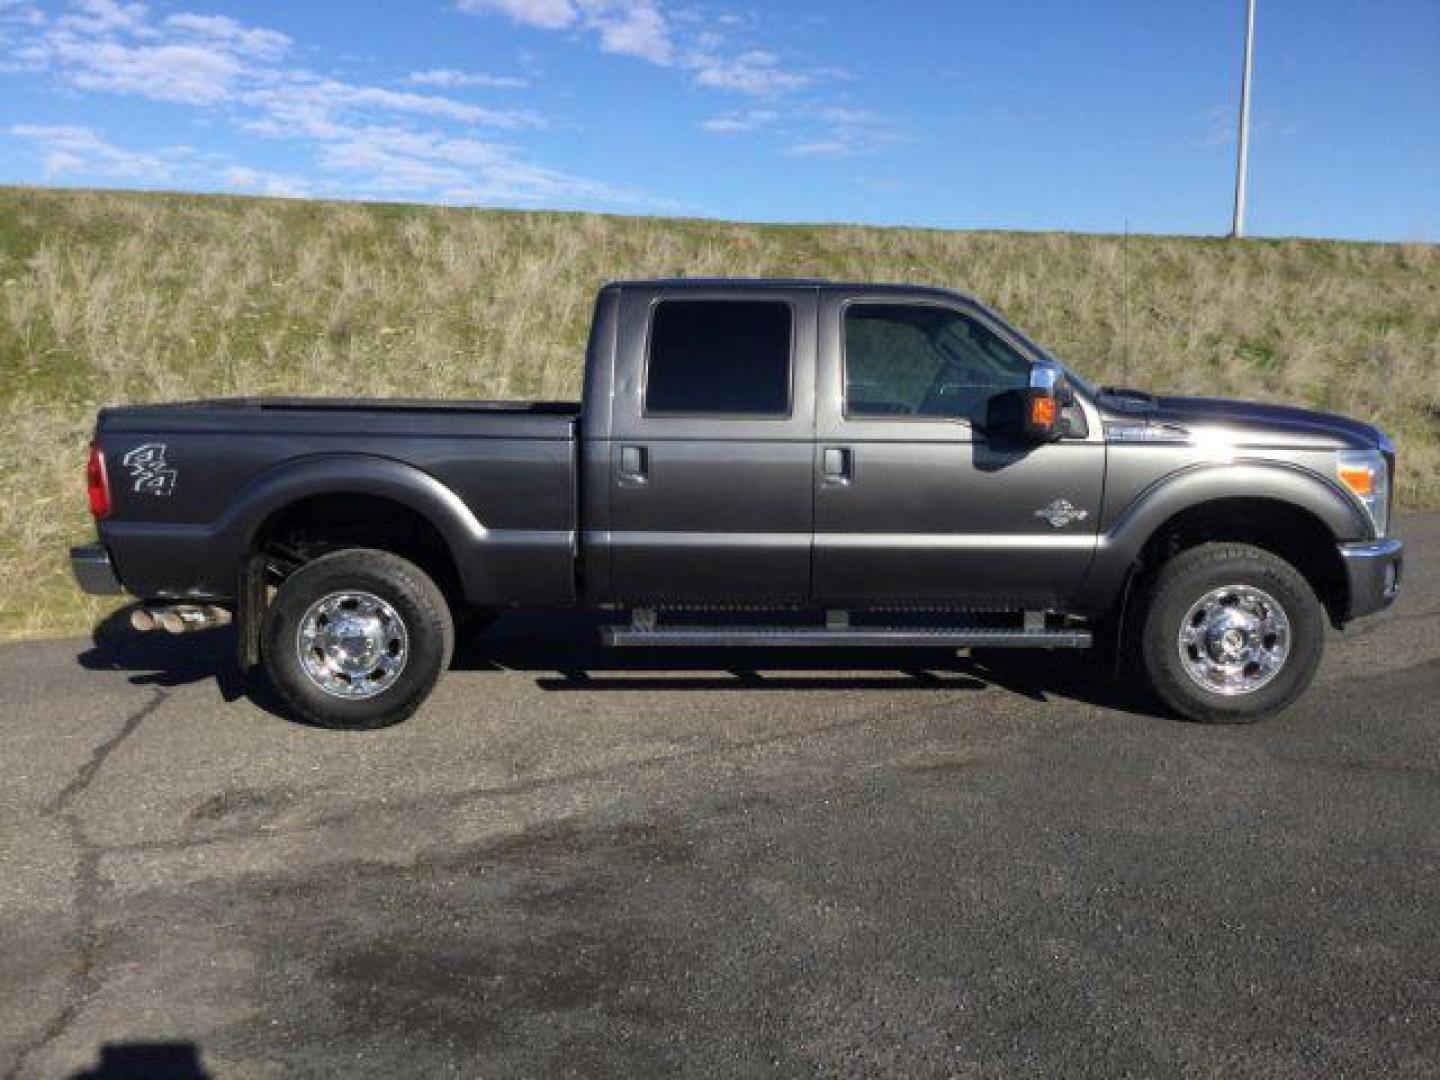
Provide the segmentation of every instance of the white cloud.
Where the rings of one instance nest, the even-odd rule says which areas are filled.
[[[782,68],[777,54],[762,50],[750,50],[730,58],[720,58],[706,54],[693,54],[687,63],[695,71],[695,80],[699,85],[735,91],[757,97],[771,97],[807,86],[813,81],[809,76]]]
[[[520,24],[544,30],[581,30],[595,33],[602,51],[641,58],[659,65],[670,65],[674,60],[676,51],[668,21],[655,0],[457,0],[458,9],[473,14],[500,14]]]
[[[772,110],[758,109],[737,113],[731,113],[706,119],[700,125],[702,129],[708,132],[722,134],[749,132],[770,124],[777,119],[778,113]]]
[[[540,116],[529,110],[495,110],[437,95],[356,84],[272,65],[292,48],[291,38],[276,31],[248,26],[228,17],[176,13],[157,23],[149,21],[142,5],[119,6],[112,0],[86,0],[53,27],[40,33],[21,51],[22,58],[80,89],[134,95],[162,101],[200,106],[235,104],[261,108],[262,115],[246,123],[260,130],[294,122],[311,134],[319,134],[339,116],[366,110],[430,117],[470,125],[512,129],[543,126]]]
[[[289,59],[296,43],[278,31],[221,16],[112,0],[74,0],[54,19],[30,12],[30,4],[0,0],[0,31],[16,36],[10,58],[29,74],[73,91],[110,93],[186,106],[177,118],[227,122],[239,131],[287,142],[304,163],[290,173],[257,168],[228,154],[203,154],[185,147],[133,151],[114,144],[94,128],[27,124],[11,128],[10,137],[32,143],[44,176],[123,180],[271,194],[396,195],[434,201],[488,201],[515,205],[664,206],[629,188],[568,173],[530,160],[521,149],[476,134],[481,128],[514,131],[544,127],[544,117],[528,108],[493,109],[435,91],[479,87],[517,89],[524,80],[447,68],[413,72],[403,88],[369,84],[302,68]],[[600,48],[666,64],[674,58],[667,24],[654,0],[474,0],[471,6],[495,10],[535,25],[567,25],[596,39]]]
[[[784,64],[777,53],[757,47],[730,53],[723,49],[728,32],[748,30],[756,20],[738,15],[705,16],[695,9],[682,7],[666,13],[658,0],[456,0],[458,9],[474,14],[498,14],[535,29],[594,33],[602,51],[639,57],[661,66],[679,65],[697,85],[762,98],[777,97],[813,85],[818,79],[833,77],[830,72],[796,70]]]
[[[579,18],[576,5],[569,0],[456,0],[459,10],[472,13],[488,12],[501,14],[518,23],[548,30],[566,29],[574,25]]]
[[[164,20],[165,27],[181,36],[211,43],[241,55],[270,60],[277,59],[289,50],[292,41],[286,34],[267,29],[249,28],[228,17],[182,13],[169,16]]]
[[[515,205],[543,205],[560,200],[580,200],[618,205],[637,205],[646,202],[638,192],[572,175],[524,161],[510,147],[470,137],[457,137],[388,126],[372,126],[348,131],[323,145],[319,160],[324,168],[349,176],[353,182],[376,194],[405,195],[437,191],[445,201],[500,202]]]
[[[64,28],[85,34],[98,34],[122,31],[141,33],[149,32],[146,22],[147,12],[144,4],[138,3],[121,4],[113,0],[75,0],[69,12],[60,18],[59,23]]]
[[[349,83],[329,78],[313,78],[301,76],[287,81],[280,86],[260,90],[245,96],[278,109],[309,108],[325,116],[366,109],[433,117],[465,124],[511,129],[542,126],[541,118],[529,110],[493,110],[444,97]]]
[[[228,52],[197,45],[173,45],[128,47],[114,43],[96,44],[61,42],[56,45],[56,55],[69,70],[70,82],[82,89],[136,94],[156,100],[196,104],[208,104],[228,99],[242,67]]]
[[[614,3],[603,0],[580,0],[587,22],[599,34],[601,50],[608,52],[638,57],[660,65],[667,65],[673,62],[675,50],[666,21],[657,6],[649,0],[620,0]]]
[[[831,157],[848,156],[851,152],[850,144],[839,138],[820,139],[793,144],[786,149],[787,154],[798,157]]]
[[[45,12],[37,6],[24,0],[0,0],[0,27],[36,27],[42,25],[46,20]]]
[[[175,13],[158,25],[150,20],[144,4],[120,4],[112,0],[80,0],[50,26],[39,30],[16,51],[16,56],[31,68],[51,71],[78,89],[137,95],[155,100],[198,105],[214,104],[230,99],[245,69],[256,60],[275,60],[289,48],[290,38],[275,31],[249,28],[230,18]]]
[[[71,176],[87,176],[149,182],[169,180],[180,162],[194,152],[188,147],[172,147],[156,152],[135,152],[111,144],[92,129],[83,126],[22,124],[10,127],[9,134],[33,142],[40,152],[43,174],[48,180]]]
[[[406,78],[407,83],[414,85],[448,88],[466,88],[477,87],[495,89],[519,89],[528,86],[528,80],[510,76],[502,76],[479,72],[472,72],[453,69],[432,69],[424,71],[412,72]]]
[[[823,124],[823,132],[817,136],[796,142],[787,147],[785,151],[788,156],[813,158],[858,157],[873,154],[889,146],[905,141],[903,137],[891,122],[870,110],[831,106],[812,110],[812,116]]]

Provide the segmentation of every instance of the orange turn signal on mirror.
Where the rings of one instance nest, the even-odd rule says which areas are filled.
[[[1033,426],[1045,429],[1053,428],[1057,419],[1057,401],[1054,397],[1036,395],[1030,399],[1030,421]]]
[[[1339,470],[1339,476],[1342,482],[1356,495],[1363,498],[1369,498],[1373,493],[1374,477],[1371,469],[1366,466],[1341,466]]]

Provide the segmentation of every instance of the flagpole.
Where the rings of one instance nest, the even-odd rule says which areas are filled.
[[[1231,237],[1240,237],[1244,235],[1245,225],[1248,170],[1249,118],[1256,0],[1247,0],[1246,28],[1240,102],[1236,183]]]

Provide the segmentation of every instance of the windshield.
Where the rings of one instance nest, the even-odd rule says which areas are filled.
[[[1059,366],[1065,373],[1067,380],[1084,394],[1093,399],[1097,393],[1096,388],[1086,379],[1078,374],[1073,366],[1040,345],[991,308],[984,305],[979,305],[989,317],[999,324],[1035,358],[1047,360]]]

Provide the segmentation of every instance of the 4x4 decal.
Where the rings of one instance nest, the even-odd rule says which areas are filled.
[[[137,493],[168,497],[173,493],[178,474],[166,461],[166,445],[159,443],[149,443],[133,448],[122,458],[123,464],[130,472],[133,482],[133,490]]]

